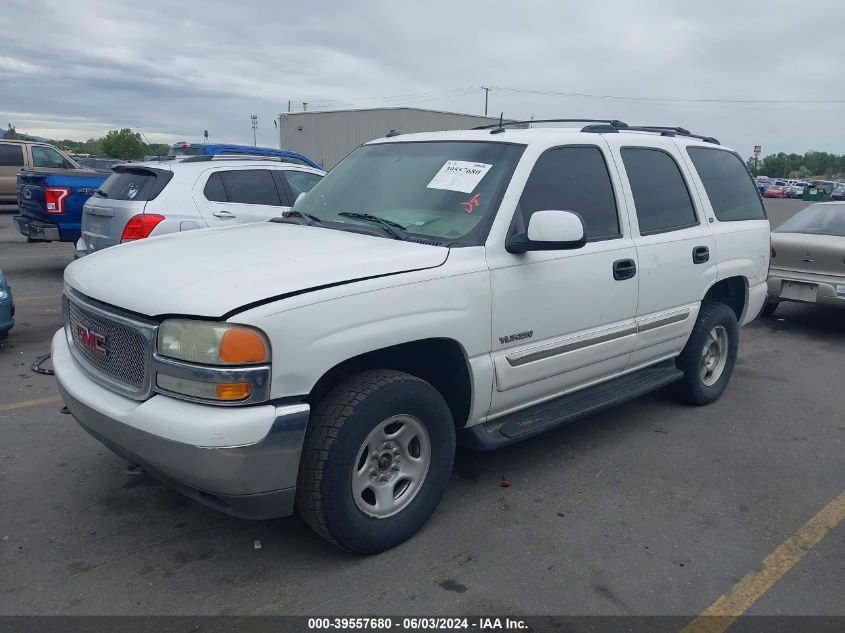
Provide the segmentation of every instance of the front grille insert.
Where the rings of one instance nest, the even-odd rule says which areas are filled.
[[[78,297],[65,295],[64,314],[67,334],[77,358],[95,379],[116,390],[137,398],[147,396],[150,388],[149,367],[154,328],[153,324],[136,321],[117,313],[110,313],[107,308],[87,302]]]

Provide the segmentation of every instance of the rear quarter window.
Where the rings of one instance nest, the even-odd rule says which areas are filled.
[[[6,144],[0,143],[0,167],[21,167],[24,165],[22,148],[20,145]]]
[[[703,184],[716,218],[721,221],[761,220],[766,218],[765,211],[753,180],[740,158],[729,151],[699,147],[688,147],[687,152]]]
[[[172,172],[164,170],[144,169],[122,169],[113,173],[99,188],[97,196],[115,200],[151,201],[161,192],[172,177]]]

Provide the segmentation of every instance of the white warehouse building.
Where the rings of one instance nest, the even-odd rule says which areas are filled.
[[[301,153],[322,165],[328,171],[358,146],[373,139],[383,137],[392,130],[402,134],[448,130],[464,129],[497,123],[498,118],[467,114],[404,107],[284,113],[280,114],[278,123],[280,147]]]

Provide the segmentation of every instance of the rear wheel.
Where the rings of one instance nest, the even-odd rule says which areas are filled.
[[[721,396],[730,380],[735,364],[739,339],[739,330],[736,316],[733,310],[724,303],[703,303],[692,333],[684,349],[676,361],[676,366],[684,372],[684,377],[674,385],[676,394],[681,400],[691,404],[704,405],[713,402]]]
[[[451,473],[455,449],[455,432],[450,410],[441,394],[428,383],[411,375],[391,370],[372,370],[359,373],[341,382],[315,407],[305,438],[297,492],[297,505],[306,522],[322,537],[344,549],[360,553],[372,553],[386,550],[408,539],[424,525],[439,504]]]

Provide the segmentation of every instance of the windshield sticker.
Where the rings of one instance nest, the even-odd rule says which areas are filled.
[[[467,214],[471,214],[474,208],[479,206],[479,200],[480,194],[476,194],[469,200],[461,203],[462,208],[463,207]]]
[[[464,161],[448,160],[428,184],[426,188],[456,191],[466,193],[471,193],[493,165]]]

